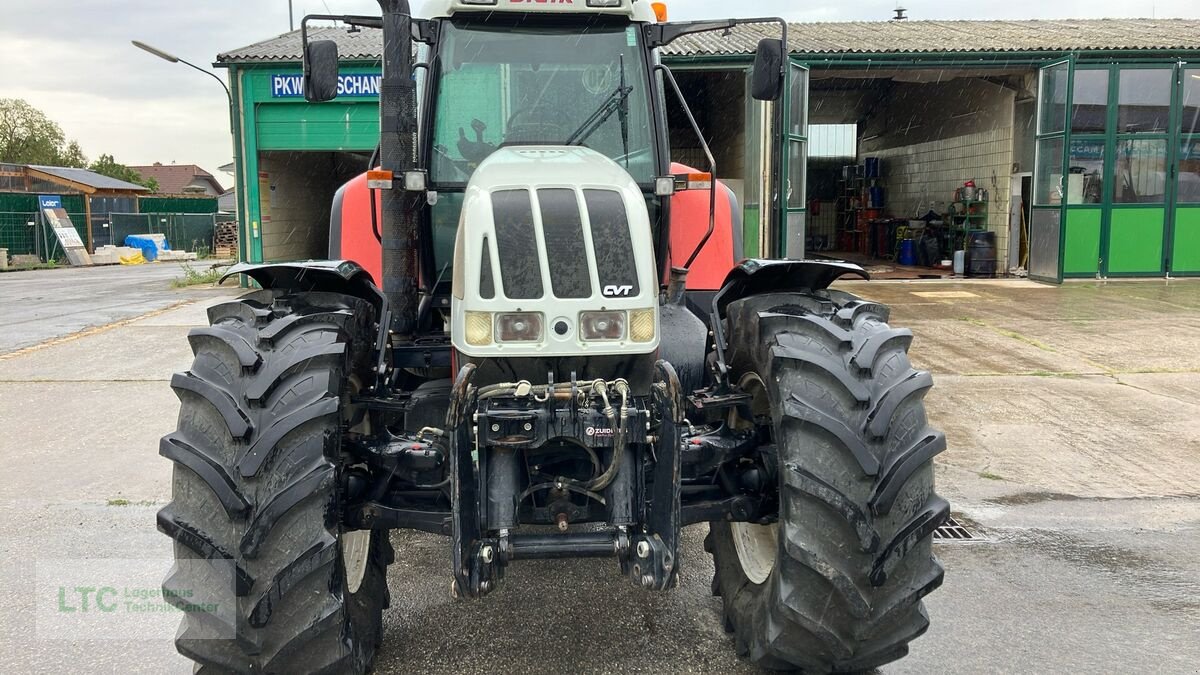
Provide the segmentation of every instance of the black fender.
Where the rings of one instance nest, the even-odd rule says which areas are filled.
[[[238,274],[244,274],[266,289],[276,289],[301,292],[325,292],[340,293],[364,299],[375,307],[378,326],[374,349],[374,374],[377,379],[371,387],[381,395],[386,392],[387,384],[388,327],[391,323],[390,308],[386,297],[374,282],[369,272],[353,261],[337,260],[309,260],[304,261],[273,263],[240,263],[233,266],[222,276],[221,281]]]
[[[719,384],[728,387],[728,373],[724,355],[728,346],[724,332],[723,313],[730,303],[743,298],[766,292],[806,291],[810,292],[827,289],[836,279],[846,275],[854,275],[869,281],[869,274],[860,266],[850,262],[830,260],[784,260],[746,259],[731,270],[723,283],[720,291],[713,297],[710,321],[710,327],[713,332],[717,363]]]
[[[308,260],[304,261],[269,263],[239,263],[233,266],[222,276],[221,281],[238,274],[243,274],[252,279],[265,289],[276,289],[305,292],[315,291],[341,293],[361,298],[375,306],[379,317],[386,311],[386,299],[368,272],[355,262],[343,260]]]
[[[764,292],[797,291],[814,291],[826,289],[837,279],[846,275],[853,275],[869,280],[869,274],[860,266],[851,262],[828,260],[782,260],[746,259],[731,270],[713,300],[714,320],[722,315],[728,304],[739,299]]]

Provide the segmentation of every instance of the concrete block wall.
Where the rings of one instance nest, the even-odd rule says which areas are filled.
[[[1010,126],[965,135],[875,151],[873,155],[883,159],[883,178],[881,182],[889,212],[897,217],[910,218],[922,215],[932,208],[938,212],[948,208],[956,189],[969,179],[974,179],[976,186],[989,191],[988,229],[996,233],[996,241],[999,257],[997,270],[1007,270],[1008,236],[1009,232],[1010,174],[1013,158],[1012,130]]]
[[[883,185],[887,211],[898,217],[911,218],[925,213],[932,207],[942,213],[954,199],[954,191],[969,179],[989,192],[988,229],[996,233],[999,272],[1008,269],[1010,185],[1013,166],[1015,88],[1006,84],[970,77],[957,77],[947,81],[929,82],[897,82],[880,103],[877,113],[859,128],[865,139],[860,145],[860,157],[875,156],[883,159]]]

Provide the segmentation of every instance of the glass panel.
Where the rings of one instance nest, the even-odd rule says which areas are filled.
[[[570,143],[586,146],[619,162],[640,183],[650,183],[655,173],[649,98],[649,78],[639,43],[641,32],[632,26],[594,25],[583,31],[569,27],[535,26],[442,22],[437,105],[434,111],[434,159],[431,171],[434,184],[465,184],[479,163],[504,143],[562,145]]]
[[[806,99],[808,72],[801,68],[793,66],[790,71],[789,114],[789,134],[796,136],[806,136],[806,131],[807,104]]]
[[[1166,180],[1166,164],[1167,140],[1145,140],[1125,139],[1118,141],[1116,149],[1115,187],[1113,203],[1144,203],[1161,204],[1164,199]]]
[[[1059,205],[1062,201],[1062,182],[1063,138],[1058,138],[1039,140],[1036,151],[1035,186],[1035,205]]]
[[[1128,69],[1120,71],[1118,91],[1118,132],[1165,132],[1167,128],[1172,86],[1173,74],[1171,69]]]
[[[1031,216],[1029,250],[1029,273],[1031,277],[1047,279],[1057,279],[1060,271],[1060,232],[1062,211],[1058,209],[1038,209],[1034,208]]]
[[[1182,87],[1181,95],[1182,99],[1181,130],[1184,133],[1200,133],[1200,68],[1188,68],[1183,70]]]
[[[787,189],[787,208],[792,209],[801,209],[805,207],[806,185],[806,143],[801,141],[791,141],[789,146],[788,184]]]
[[[1068,204],[1097,204],[1102,202],[1104,177],[1104,139],[1084,140],[1073,138],[1070,144],[1070,153],[1068,159],[1068,172],[1066,190]]]
[[[806,212],[788,212],[787,217],[787,239],[784,254],[787,259],[803,259],[805,255],[806,232],[805,230]]]
[[[1074,84],[1072,100],[1072,124],[1071,128],[1073,132],[1090,132],[1103,133],[1106,129],[1106,120],[1108,108],[1109,70],[1089,70],[1077,69],[1074,76]]]
[[[1065,110],[1069,68],[1069,64],[1065,62],[1044,68],[1040,72],[1038,134],[1049,134],[1062,132],[1065,128]]]
[[[1178,171],[1178,190],[1176,198],[1177,202],[1200,203],[1200,137],[1182,141],[1180,149]]]

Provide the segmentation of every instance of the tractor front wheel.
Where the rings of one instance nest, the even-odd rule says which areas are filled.
[[[340,526],[344,472],[350,461],[341,448],[344,428],[362,423],[350,396],[368,371],[374,308],[357,298],[331,293],[284,294],[262,291],[209,309],[210,326],[189,333],[195,359],[189,371],[175,375],[171,383],[181,402],[177,430],[161,439],[160,452],[174,462],[172,501],[158,513],[158,528],[173,539],[176,563],[163,585],[163,596],[185,612],[175,646],[206,672],[366,672],[382,635],[382,611],[388,600],[385,571],[393,556],[386,532],[346,531]]]
[[[932,383],[929,374],[912,368],[906,355],[912,333],[887,326],[887,308],[837,291],[759,295],[732,303],[727,311],[730,340],[729,361],[734,381],[753,398],[754,423],[771,427],[775,452],[763,456],[778,466],[778,522],[767,524],[712,522],[706,544],[717,567],[713,590],[722,597],[726,628],[733,633],[738,652],[762,667],[820,672],[866,671],[906,655],[908,643],[926,631],[929,622],[920,599],[942,583],[943,571],[931,552],[931,532],[947,518],[950,505],[934,493],[932,458],[945,447],[945,436],[927,425],[923,397]]]

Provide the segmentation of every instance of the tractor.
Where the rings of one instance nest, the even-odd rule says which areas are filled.
[[[759,42],[749,84],[754,99],[777,102],[786,83],[786,24],[779,18],[670,23],[661,4],[641,0],[428,0],[428,18],[413,18],[407,0],[380,0],[381,17],[313,15],[302,21],[305,96],[311,101],[333,100],[339,89],[337,43],[308,37],[310,20],[383,31],[379,145],[365,173],[346,184],[332,200],[329,260],[236,265],[258,290],[208,310],[210,324],[188,334],[195,362],[170,382],[182,404],[176,430],[161,439],[160,453],[174,462],[172,499],[157,515],[158,528],[173,539],[175,564],[163,584],[163,596],[184,611],[175,646],[204,672],[366,672],[382,640],[388,565],[397,558],[388,531],[404,527],[448,538],[451,593],[468,602],[497,590],[510,566],[547,558],[608,557],[627,580],[648,592],[670,591],[691,562],[681,557],[681,529],[704,526],[727,631],[738,654],[759,667],[824,672],[862,671],[899,659],[929,625],[922,598],[940,585],[944,574],[931,549],[932,532],[949,517],[949,504],[934,492],[932,460],[947,442],[927,421],[923,400],[933,381],[908,361],[911,331],[888,327],[888,308],[829,286],[843,275],[867,278],[861,267],[841,261],[741,258],[740,206],[716,176],[712,153],[658,49],[686,34],[779,24],[783,36]],[[709,161],[705,168],[670,162],[666,97],[676,97]]]

